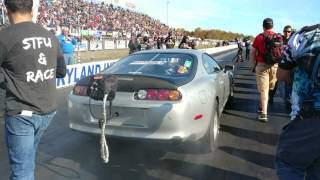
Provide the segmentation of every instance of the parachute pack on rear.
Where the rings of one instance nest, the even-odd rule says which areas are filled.
[[[265,63],[270,64],[272,64],[279,63],[281,59],[284,46],[283,39],[283,37],[279,34],[269,34],[262,33],[262,34],[264,38],[265,52],[263,56],[264,58]]]

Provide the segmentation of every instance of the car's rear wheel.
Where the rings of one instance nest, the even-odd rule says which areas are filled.
[[[214,151],[217,147],[218,145],[219,127],[220,129],[219,118],[219,114],[218,105],[217,103],[215,109],[212,113],[212,114],[207,132],[202,141],[202,144],[205,149],[210,152]]]
[[[227,107],[231,106],[232,102],[234,98],[234,86],[232,83],[230,87],[230,92],[228,98],[226,106]]]

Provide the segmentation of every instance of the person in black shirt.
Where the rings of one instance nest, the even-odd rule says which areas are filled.
[[[190,43],[191,50],[192,49],[196,49],[197,44],[196,40],[193,39]]]
[[[151,49],[150,42],[149,43],[149,38],[146,36],[145,35],[142,39],[142,41],[139,45],[139,51],[142,51]]]
[[[165,39],[164,43],[165,43],[167,49],[169,49],[174,48],[175,44],[175,40],[174,35],[173,37],[171,30],[168,34],[168,35]]]
[[[238,48],[238,51],[236,57],[236,62],[241,61],[239,62],[243,62],[243,57],[242,56],[243,52],[243,48],[242,41],[240,39],[236,38],[235,40],[237,44]]]
[[[245,53],[246,57],[245,57],[248,62],[249,60],[250,50],[251,46],[250,41],[248,38],[246,41],[245,39],[245,49],[246,49]]]
[[[58,39],[50,32],[38,25],[32,22],[32,12],[33,0],[4,0],[4,2],[11,25],[0,32],[0,64],[3,72],[6,91],[5,100],[5,128],[6,132],[5,134],[10,164],[11,170],[10,179],[18,180],[23,179],[34,180],[34,174],[36,150],[42,135],[49,125],[56,112],[56,78],[61,78],[65,76],[66,72],[66,68],[63,56],[61,52]]]
[[[178,47],[181,49],[191,49],[190,45],[189,47],[190,42],[189,37],[186,35],[184,35]]]
[[[279,90],[281,95],[283,98],[287,109],[290,109],[291,103],[290,104],[291,98],[292,86],[292,82],[287,82],[279,80],[278,80],[274,89],[269,91],[269,102],[272,103],[273,103],[273,99],[276,92],[278,86],[279,86]],[[283,29],[283,43],[285,47],[288,43],[292,33],[292,28],[290,25],[286,25]],[[291,76],[293,76],[293,72],[291,72]]]
[[[135,52],[139,51],[139,45],[138,38],[134,33],[133,35],[132,33],[131,38],[128,45],[129,49],[129,54],[131,54]]]

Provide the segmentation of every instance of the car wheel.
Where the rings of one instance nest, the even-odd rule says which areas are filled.
[[[230,90],[229,98],[232,99],[234,96],[234,85],[231,85]]]
[[[204,146],[207,151],[212,152],[215,150],[218,144],[219,130],[220,126],[219,119],[219,114],[218,105],[217,103],[215,111],[212,112],[212,114],[208,130],[205,136],[204,136],[202,145]]]
[[[234,85],[231,85],[230,90],[230,91],[227,102],[226,106],[228,107],[231,106],[232,102],[234,98]]]

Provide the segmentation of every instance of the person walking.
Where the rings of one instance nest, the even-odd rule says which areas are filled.
[[[237,44],[238,48],[238,51],[236,57],[236,61],[234,62],[240,62],[238,61],[243,62],[243,46],[242,41],[238,38],[235,39],[235,40]]]
[[[281,86],[280,91],[285,91],[284,94],[284,96],[286,104],[288,107],[287,103],[288,104],[292,88],[291,89],[292,83],[291,85],[284,82],[280,82],[277,81],[275,85],[274,89],[269,91],[269,101],[267,101],[271,104],[273,104],[274,96],[278,88],[279,82]],[[287,45],[288,42],[291,35],[292,29],[293,28],[289,25],[288,25],[284,27],[283,32],[282,39],[283,37],[283,44],[284,46]],[[285,85],[282,84],[285,83]],[[281,89],[285,89],[283,90],[281,90]]]
[[[283,58],[279,64],[279,68],[277,72],[277,79],[288,82],[292,81],[291,71],[294,71],[292,93],[292,109],[290,115],[290,121],[283,129],[279,137],[279,141],[277,146],[276,159],[276,169],[280,180],[316,180],[320,179],[320,133],[319,129],[320,125],[320,42],[320,24],[316,24],[316,25],[304,27],[290,38],[289,42],[283,54]]]
[[[136,35],[134,34],[132,34],[130,40],[128,44],[129,50],[129,55],[135,52],[139,51],[139,43]]]
[[[250,50],[251,46],[250,41],[251,40],[247,39],[245,41],[245,50],[246,48],[245,55],[246,61],[249,61]]]
[[[38,25],[32,22],[32,12],[33,0],[4,0],[4,2],[11,25],[0,32],[0,64],[2,68],[4,77],[4,84],[6,88],[5,102],[6,106],[5,113],[5,135],[11,172],[10,176],[10,180],[34,180],[35,161],[37,148],[42,135],[49,125],[56,112],[56,77],[61,78],[65,76],[66,72],[66,67],[64,62],[63,55],[60,49],[58,39],[50,32]]]
[[[265,45],[265,41],[267,36],[271,36],[275,34],[272,30],[273,28],[273,21],[270,17],[263,20],[263,33],[257,35],[253,43],[250,55],[251,62],[255,65],[256,63],[255,69],[257,85],[258,90],[260,94],[259,101],[258,115],[257,119],[264,122],[268,121],[267,113],[269,90],[273,90],[277,81],[276,77],[276,73],[278,65],[277,63],[273,64],[267,63],[265,55],[267,52]]]
[[[167,34],[169,35],[165,38],[164,43],[166,45],[166,49],[171,49],[175,47],[175,38],[172,33],[172,31],[171,31]]]
[[[290,104],[291,98],[292,86],[292,82],[286,83],[288,82],[282,81],[277,81],[277,83],[274,90],[270,91],[269,96],[269,101],[273,102],[273,100],[276,90],[277,87],[279,87],[279,92],[280,90],[281,97],[283,97],[283,99],[286,105],[287,109],[290,109],[291,103]],[[288,43],[289,39],[291,36],[292,32],[292,28],[290,25],[286,25],[283,29],[283,33],[282,38],[283,36],[283,43],[285,47]]]
[[[194,38],[190,43],[191,50],[192,49],[197,49],[196,46],[197,46],[197,42]]]
[[[183,49],[190,49],[192,48],[188,45],[190,45],[190,41],[188,36],[186,35],[184,35],[178,47],[178,48]]]
[[[65,63],[66,65],[70,65],[75,64],[74,54],[74,50],[77,43],[77,42],[76,38],[70,36],[69,33],[68,28],[63,28],[62,33],[58,37],[60,44],[60,46],[62,50],[64,57]]]
[[[145,35],[142,39],[142,41],[139,45],[138,49],[140,50],[138,51],[142,51],[151,49],[152,46],[150,45],[149,38],[146,36]]]

